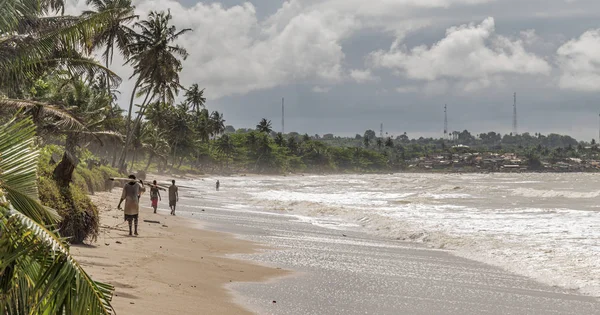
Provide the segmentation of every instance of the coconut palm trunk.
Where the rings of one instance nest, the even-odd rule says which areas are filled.
[[[130,169],[132,172],[136,172],[134,170],[134,165],[136,158],[137,152],[138,151],[134,148],[132,156],[131,164]]]
[[[150,153],[147,164],[144,171],[147,172],[151,164],[153,157],[154,159],[154,154],[155,153],[151,152]]]
[[[151,94],[152,84],[149,90],[145,97],[144,101],[140,107],[140,111],[137,116],[134,123],[132,129],[130,125],[130,120],[133,101],[134,99],[132,93],[132,97],[129,109],[130,112],[128,116],[128,127],[127,131],[125,144],[122,151],[119,167],[123,169],[127,154],[127,149],[131,143],[133,139],[133,134],[138,126],[147,108],[147,103]],[[151,101],[154,97],[154,94],[150,99]],[[134,88],[134,93],[135,93],[136,88]]]
[[[136,92],[140,85],[142,81],[142,76],[140,76],[136,82],[133,89],[130,100],[127,119],[126,124],[126,139],[124,147],[122,149],[119,161],[119,167],[121,170],[124,166],[126,159],[127,148],[130,142],[131,134],[130,136],[131,128],[131,120],[133,105],[135,98]]]
[[[66,138],[65,147],[65,151],[61,160],[54,170],[53,173],[54,178],[61,187],[67,187],[72,181],[73,173],[76,167],[79,163],[79,159],[77,158],[75,150],[78,142],[78,135],[74,133],[69,133]]]

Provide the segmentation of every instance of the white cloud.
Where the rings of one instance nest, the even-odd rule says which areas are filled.
[[[350,71],[350,77],[355,81],[358,83],[362,83],[371,82],[379,80],[379,78],[373,75],[371,70],[369,69],[363,70],[355,69]]]
[[[199,2],[190,7],[185,7],[177,1],[139,0],[133,2],[142,19],[152,10],[170,10],[174,17],[173,23],[179,28],[192,28],[193,32],[182,37],[179,43],[187,49],[191,56],[184,64],[181,81],[184,85],[196,83],[206,88],[207,94],[212,99],[234,94],[242,94],[252,91],[290,84],[303,83],[326,85],[341,83],[348,79],[365,82],[377,79],[368,71],[344,69],[345,54],[340,43],[360,29],[371,28],[402,33],[427,25],[429,21],[425,18],[411,18],[411,11],[432,8],[447,8],[454,5],[468,5],[489,2],[494,0],[372,0],[367,3],[361,0],[286,0],[277,12],[263,20],[259,20],[255,6],[249,2],[239,5],[227,7],[219,3]],[[85,1],[79,0],[68,3],[67,12],[73,14],[86,9]],[[114,70],[126,78],[131,70],[115,64]],[[124,82],[124,88],[131,87],[130,82]]]
[[[344,75],[342,65],[345,56],[339,43],[354,26],[355,22],[352,17],[344,16],[332,11],[315,12],[296,15],[279,29],[273,31],[273,25],[264,25],[257,20],[255,7],[249,3],[243,5],[226,8],[218,4],[210,4],[198,3],[190,8],[184,8],[178,2],[168,1],[145,1],[138,5],[138,10],[145,12],[152,10],[171,8],[173,15],[178,18],[174,22],[179,28],[190,27],[195,30],[182,39],[180,43],[190,51],[190,58],[186,61],[182,75],[184,82],[196,82],[207,89],[207,93],[213,98],[234,94],[242,94],[250,91],[294,83],[304,82],[329,84],[342,81]]]
[[[178,43],[187,49],[190,55],[184,63],[181,81],[184,85],[198,84],[206,89],[207,96],[212,99],[234,94],[243,94],[251,91],[296,83],[331,84],[342,82],[348,75],[342,65],[345,57],[340,41],[351,34],[358,24],[352,16],[338,13],[332,10],[313,11],[294,14],[288,19],[281,23],[277,17],[280,12],[265,21],[258,21],[255,7],[250,3],[229,7],[225,7],[218,3],[207,4],[200,2],[191,7],[183,7],[179,2],[173,1],[144,0],[135,2],[136,11],[143,19],[152,10],[156,11],[169,9],[174,17],[173,22],[179,29],[192,27],[193,31],[181,37]],[[69,4],[68,12],[74,14],[86,8],[84,0]],[[116,57],[113,70],[127,78],[130,70],[117,64]],[[125,82],[124,87],[130,87],[129,82]]]
[[[495,23],[493,18],[487,18],[480,25],[471,24],[448,28],[446,32],[446,37],[429,47],[424,45],[415,47],[409,50],[396,42],[389,51],[377,51],[371,54],[369,59],[373,66],[383,68],[388,68],[411,79],[417,80],[432,81],[442,79],[456,79],[461,81],[466,88],[486,87],[503,75],[517,74],[526,75],[548,75],[551,70],[550,65],[543,59],[525,50],[523,40],[512,40],[506,37],[500,36],[495,33]],[[530,38],[532,33],[526,33]]]
[[[312,88],[312,91],[316,93],[328,93],[331,89],[331,87],[326,87],[316,86]]]
[[[578,38],[570,41],[561,46],[557,51],[557,58],[561,74],[559,81],[560,88],[581,91],[600,91],[600,29],[596,30],[590,30],[586,32]]]

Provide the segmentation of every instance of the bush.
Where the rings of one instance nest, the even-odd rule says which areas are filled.
[[[43,205],[50,207],[56,210],[62,218],[58,226],[61,236],[68,238],[71,243],[81,243],[87,240],[92,241],[96,241],[99,231],[99,220],[97,208],[81,188],[73,184],[66,188],[60,188],[54,180],[41,175],[38,180],[39,194],[39,198]]]
[[[63,219],[59,224],[59,228],[61,235],[69,237],[71,243],[79,244],[86,240],[95,242],[99,233],[99,217],[97,207],[85,193],[77,187],[72,185],[68,188],[62,188],[62,195],[71,202],[69,208],[65,211],[58,211]]]
[[[96,169],[91,170],[85,168],[81,168],[77,167],[75,173],[81,176],[85,183],[85,188],[89,193],[94,194],[95,191],[101,191],[105,190],[105,180],[108,178],[104,178],[103,173]]]
[[[96,241],[99,231],[99,217],[97,208],[86,194],[111,189],[113,183],[107,180],[111,177],[119,177],[120,175],[116,170],[104,165],[87,170],[82,163],[77,167],[73,175],[73,181],[68,187],[62,188],[53,180],[53,171],[56,166],[49,163],[53,154],[62,157],[63,151],[59,146],[51,145],[42,149],[39,161],[39,173],[38,182],[39,198],[43,205],[56,209],[62,218],[58,226],[61,236],[68,238],[71,243],[81,243],[85,241]]]

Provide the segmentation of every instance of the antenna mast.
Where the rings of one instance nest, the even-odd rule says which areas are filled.
[[[282,122],[281,120],[282,128],[282,134],[285,134],[285,130],[284,117],[285,112],[284,111],[284,98],[282,98]]]
[[[518,134],[517,115],[517,104],[516,93],[514,93],[514,97],[513,112],[513,136],[515,136]]]
[[[445,105],[444,108],[444,116],[445,114],[444,121],[444,139],[447,139],[448,137],[448,127],[447,110],[447,105]]]

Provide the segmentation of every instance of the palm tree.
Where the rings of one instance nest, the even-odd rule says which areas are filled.
[[[214,111],[211,113],[210,120],[210,125],[211,133],[213,136],[217,136],[223,134],[225,130],[225,121],[223,118],[223,114],[218,112],[219,111]]]
[[[86,11],[82,15],[92,15],[101,12],[110,12],[109,19],[107,27],[98,32],[93,39],[92,48],[104,47],[103,57],[105,62],[105,67],[108,69],[113,60],[115,46],[126,58],[129,56],[129,46],[133,39],[134,31],[126,25],[139,17],[133,13],[135,8],[132,4],[130,0],[87,0],[87,4],[92,6],[97,11]],[[110,95],[110,87],[106,80],[106,89]]]
[[[257,133],[253,131],[246,134],[246,144],[251,148],[249,149],[254,150],[258,141],[257,134]]]
[[[391,137],[388,137],[385,142],[385,146],[388,148],[392,148],[394,147],[394,143]]]
[[[37,167],[38,153],[34,148],[35,124],[28,118],[18,121],[12,121],[8,124],[0,127],[0,258],[0,276],[0,314],[113,314],[114,310],[110,304],[113,288],[109,285],[93,281],[69,252],[68,247],[54,229],[58,216],[55,211],[42,206],[38,201],[37,186]]]
[[[148,160],[147,164],[145,168],[145,172],[147,172],[152,161],[154,157],[159,157],[164,159],[168,153],[170,148],[164,132],[159,131],[157,127],[150,123],[144,125],[142,136],[142,142],[145,150],[150,154]]]
[[[103,126],[106,130],[111,130],[120,132],[124,132],[125,122],[122,115],[124,111],[115,101],[115,97],[114,96],[110,98],[114,101],[106,113],[106,118],[104,119]],[[115,142],[113,142],[113,146],[109,149],[112,154],[112,160],[111,165],[115,168],[118,156]],[[121,140],[117,144],[122,145]]]
[[[181,153],[185,153],[191,146],[192,141],[191,140],[193,133],[191,117],[188,113],[188,109],[187,104],[183,103],[176,108],[171,107],[170,110],[171,114],[169,116],[169,130],[168,134],[170,139],[170,143],[172,143],[173,159],[172,167],[174,168],[178,151],[182,151],[180,153],[181,157],[179,165],[181,164],[185,156]]]
[[[199,112],[195,112],[193,120],[194,122],[194,127],[197,137],[200,142],[208,142],[210,138],[213,133],[213,127],[207,109],[203,109]]]
[[[136,161],[137,155],[140,150],[143,149],[142,134],[144,126],[144,124],[140,124],[142,125],[137,125],[135,130],[133,130],[133,137],[132,141],[130,145],[132,153],[130,166],[129,169],[131,172],[135,172],[134,165]]]
[[[376,144],[379,150],[381,150],[384,144],[384,143],[382,139],[383,138],[377,138],[376,143]]]
[[[299,149],[297,141],[295,137],[290,137],[287,142],[287,146],[291,153],[293,154],[297,154]]]
[[[277,145],[281,147],[285,146],[286,144],[285,138],[284,138],[282,133],[280,131],[275,137],[275,139],[274,140]]]
[[[63,2],[59,0],[54,1],[22,0],[6,0],[0,7],[0,91],[10,97],[22,98],[23,89],[27,87],[41,75],[48,70],[65,69],[72,73],[81,74],[87,73],[91,70],[102,71],[109,74],[108,78],[113,85],[118,83],[119,78],[111,72],[86,55],[89,50],[89,40],[106,27],[110,17],[116,10],[109,10],[105,12],[78,17],[70,16],[45,16],[51,13],[55,13],[63,8]]]
[[[270,119],[268,122],[265,118],[263,118],[256,127],[256,130],[262,133],[270,134],[272,131],[272,127]]]
[[[198,84],[194,84],[186,91],[185,96],[185,102],[189,105],[191,106],[191,110],[198,112],[200,111],[200,109],[205,107],[206,98],[203,96],[204,90],[204,89],[200,90]]]
[[[131,117],[135,98],[145,94],[144,100],[140,106],[140,110],[134,124],[138,125],[148,105],[157,97],[159,102],[167,104],[172,104],[181,86],[179,82],[179,73],[183,67],[180,59],[186,60],[188,54],[185,49],[177,45],[171,45],[181,36],[192,29],[177,31],[176,27],[170,24],[172,17],[170,13],[151,11],[147,20],[135,23],[135,27],[139,28],[140,32],[136,34],[134,42],[129,45],[128,51],[130,56],[125,63],[132,65],[134,70],[131,78],[138,76],[131,95],[127,121],[126,139],[119,163],[122,169],[126,158],[126,149],[131,141]]]
[[[121,136],[118,132],[104,130],[103,124],[108,114],[112,109],[110,99],[104,92],[94,91],[86,82],[79,78],[55,78],[54,83],[58,88],[49,98],[50,102],[58,104],[80,119],[84,126],[83,130],[79,129],[63,128],[56,130],[56,133],[66,135],[65,146],[65,152],[61,161],[56,167],[54,171],[54,176],[58,183],[63,187],[67,187],[72,180],[72,175],[79,162],[77,149],[81,144],[94,140],[98,140],[102,145],[102,138],[108,138],[121,140]]]
[[[216,145],[217,151],[225,155],[226,159],[226,165],[228,168],[229,164],[229,160],[230,156],[235,150],[235,146],[231,140],[230,136],[226,134],[222,136],[216,141]]]

